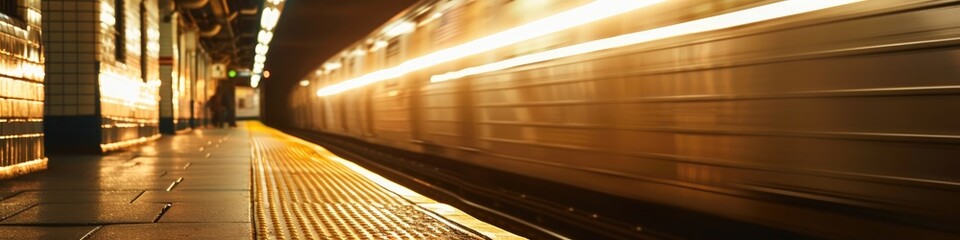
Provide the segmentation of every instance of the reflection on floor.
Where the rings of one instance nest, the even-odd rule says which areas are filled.
[[[48,170],[0,182],[0,238],[33,239],[249,239],[253,238],[268,239],[302,238],[311,239],[412,239],[435,238],[449,239],[520,238],[515,235],[479,221],[448,205],[436,202],[386,180],[326,151],[320,147],[289,136],[256,122],[243,122],[240,127],[231,129],[202,129],[175,136],[168,136],[134,149],[102,156],[51,156]]]

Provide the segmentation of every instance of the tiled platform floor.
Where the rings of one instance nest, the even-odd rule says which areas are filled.
[[[387,190],[384,180],[371,174],[315,145],[296,139],[256,122],[247,122],[235,129],[203,129],[184,134],[165,137],[132,150],[101,156],[51,156],[48,170],[0,182],[0,239],[285,239],[289,238],[308,239],[515,239],[519,237],[479,221],[444,204],[434,202],[409,190]],[[442,215],[432,206],[441,206]]]
[[[129,151],[115,153],[104,156],[51,156],[48,170],[0,182],[0,239],[250,239],[254,235],[250,211],[251,201],[250,188],[250,137],[243,128],[232,129],[203,129],[176,136],[168,136]]]

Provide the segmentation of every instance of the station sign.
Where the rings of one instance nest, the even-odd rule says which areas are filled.
[[[211,64],[209,68],[210,77],[216,79],[224,79],[228,77],[228,72],[226,64],[218,63],[216,64]]]

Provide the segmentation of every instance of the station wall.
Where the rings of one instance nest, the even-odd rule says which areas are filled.
[[[46,55],[51,59],[47,64],[48,73],[46,79],[49,86],[45,124],[47,135],[47,146],[51,152],[98,152],[114,150],[159,137],[158,127],[159,49],[158,3],[154,0],[135,1],[131,0],[52,0],[43,2],[43,7],[50,15],[44,18],[43,24],[50,27],[44,39]]]
[[[21,0],[14,4],[6,4],[0,7],[0,58],[0,179],[16,176],[45,168],[47,160],[44,153],[43,112],[45,95],[44,82],[44,58],[41,49],[41,10],[40,0]]]
[[[166,12],[171,16],[169,20],[160,23],[161,39],[161,61],[160,65],[161,77],[160,129],[162,133],[171,134],[204,125],[209,117],[205,108],[206,101],[212,94],[212,89],[216,89],[216,81],[212,80],[207,72],[208,67],[212,61],[209,55],[200,43],[200,37],[197,29],[180,27],[182,23],[179,14]]]

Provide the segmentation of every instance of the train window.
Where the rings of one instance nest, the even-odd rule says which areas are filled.
[[[350,70],[354,72],[355,76],[358,76],[364,73],[364,71],[363,67],[365,64],[365,59],[364,55],[358,54],[355,52],[359,51],[363,51],[358,49],[359,50],[355,50],[354,56],[352,62],[353,63],[352,70]]]
[[[357,58],[353,57],[345,59],[346,64],[345,67],[345,78],[349,78],[357,74],[357,72],[355,68]]]
[[[389,39],[386,49],[386,58],[387,66],[393,66],[399,62],[401,57],[400,55],[401,51],[400,41],[399,37],[396,37],[390,40]]]
[[[125,7],[126,9],[125,0],[115,0],[115,12],[114,16],[116,21],[115,26],[114,36],[115,42],[115,58],[117,62],[125,62],[126,58],[126,34]]]
[[[18,0],[0,0],[0,13],[13,18],[19,18],[19,11]]]
[[[146,1],[140,3],[139,7],[140,19],[139,25],[141,34],[140,40],[140,56],[141,54],[140,62],[141,74],[143,82],[147,82],[149,78],[148,58],[147,49],[148,40],[147,29],[147,16]]]

